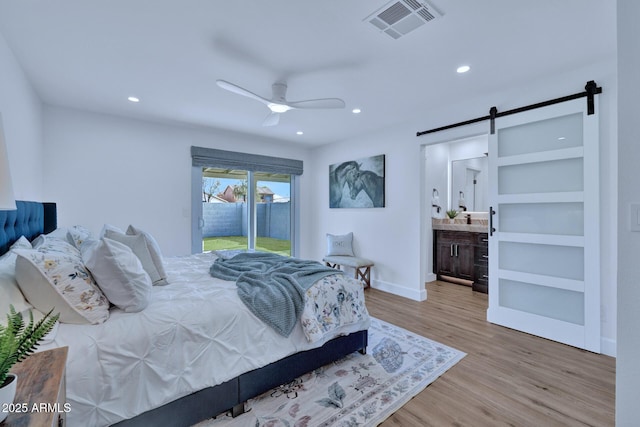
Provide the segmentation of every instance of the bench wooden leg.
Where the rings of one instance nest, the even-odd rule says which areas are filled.
[[[366,266],[362,267],[354,267],[355,275],[355,279],[363,281],[365,285],[364,287],[365,289],[370,287],[370,266]],[[332,263],[325,260],[325,266],[336,269],[341,270],[341,265],[336,263]]]
[[[338,269],[339,270],[341,269],[339,264],[335,263],[325,262],[326,266],[332,268]]]
[[[365,266],[367,267],[361,267],[355,268],[355,279],[361,279],[365,284],[365,289],[370,287],[370,266]]]

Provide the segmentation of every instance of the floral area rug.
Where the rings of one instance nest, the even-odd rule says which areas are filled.
[[[290,383],[271,390],[247,403],[247,412],[235,418],[225,414],[199,423],[196,427],[243,427],[248,426],[285,427],[338,426],[375,426],[383,421],[464,357],[465,353],[372,317],[367,354],[354,353],[340,360],[302,376]]]

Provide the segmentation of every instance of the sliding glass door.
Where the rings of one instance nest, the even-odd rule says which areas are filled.
[[[298,223],[300,215],[296,200],[299,189],[299,177],[303,172],[303,162],[299,160],[192,146],[191,151],[192,164],[191,185],[191,232],[193,253],[222,249],[241,249],[274,252],[285,255],[297,256]]]
[[[201,215],[202,251],[223,250],[254,250],[278,253],[284,255],[291,255],[292,216],[291,211],[291,175],[262,172],[205,167],[202,171],[202,217]]]

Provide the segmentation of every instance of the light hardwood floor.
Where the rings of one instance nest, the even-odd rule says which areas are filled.
[[[371,315],[465,352],[468,355],[383,423],[382,427],[401,426],[537,426],[614,426],[615,372],[615,358],[599,355],[492,324],[486,322],[487,295],[473,292],[469,287],[442,282],[427,283],[428,300],[423,302],[417,302],[372,289],[366,291],[367,306]]]

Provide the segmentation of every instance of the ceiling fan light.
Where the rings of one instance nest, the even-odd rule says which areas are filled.
[[[271,111],[275,113],[283,113],[291,109],[292,108],[287,105],[274,103],[272,103],[268,104],[268,106]]]

